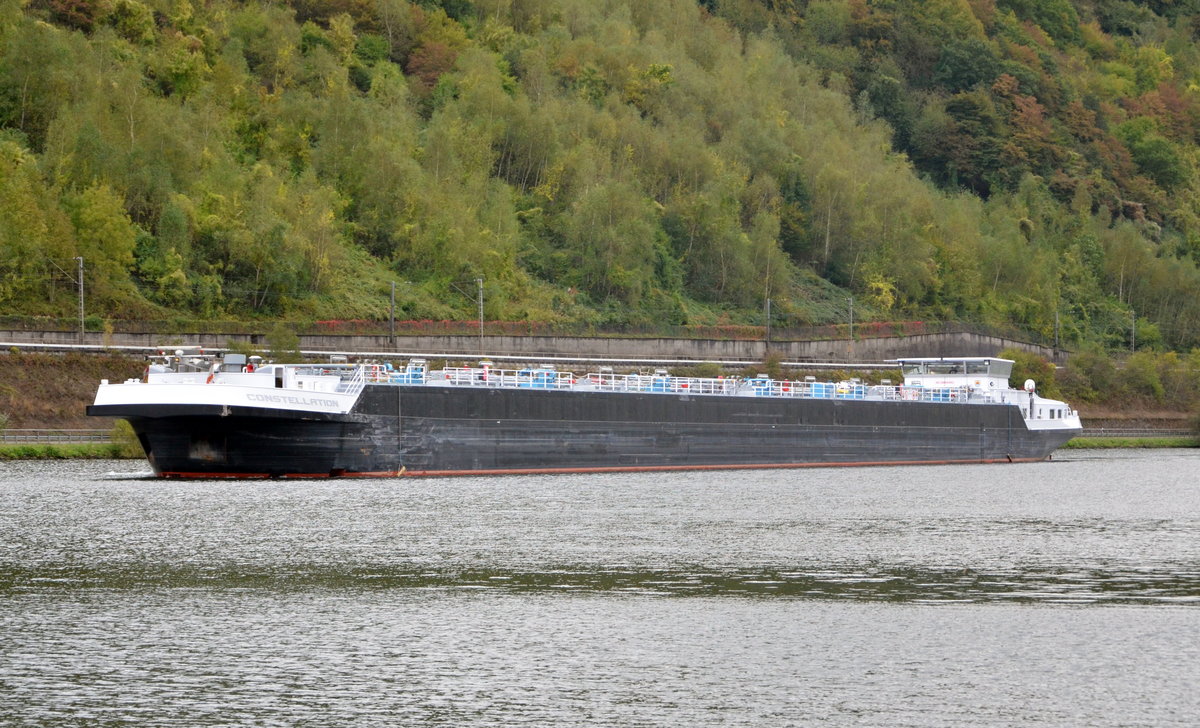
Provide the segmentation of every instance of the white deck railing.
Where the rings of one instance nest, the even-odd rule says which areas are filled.
[[[347,394],[353,397],[357,397],[364,387],[367,380],[366,371],[366,367],[356,367],[350,377],[339,382],[336,392]]]
[[[1016,390],[979,390],[966,387],[940,387],[870,385],[855,381],[830,382],[779,380],[762,377],[749,378],[729,377],[708,378],[671,376],[665,373],[643,374],[590,373],[582,376],[552,369],[532,368],[518,370],[474,367],[445,367],[418,381],[407,381],[403,383],[475,387],[549,389],[583,391],[596,391],[755,396],[759,397],[957,403],[1016,403],[1024,393]]]

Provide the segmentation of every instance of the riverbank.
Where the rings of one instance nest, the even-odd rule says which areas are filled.
[[[1080,437],[1071,440],[1062,447],[1066,449],[1101,449],[1124,448],[1146,449],[1157,448],[1191,448],[1200,447],[1200,439],[1193,437]]]
[[[49,460],[72,459],[144,459],[144,454],[139,450],[137,454],[130,453],[125,447],[116,443],[58,443],[50,444],[40,443],[24,444],[0,444],[0,460]]]
[[[98,384],[103,379],[119,382],[132,377],[140,377],[145,365],[143,357],[120,354],[88,354],[78,353],[52,354],[2,350],[0,354],[0,414],[7,416],[7,426],[11,428],[86,429],[96,428],[105,429],[113,426],[112,418],[88,418],[84,410],[94,399]]]
[[[117,421],[111,431],[107,441],[73,442],[65,441],[6,442],[0,441],[0,460],[117,459],[145,459],[145,454],[140,443],[127,422]]]

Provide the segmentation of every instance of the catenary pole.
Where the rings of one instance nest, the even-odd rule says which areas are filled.
[[[474,279],[477,285],[477,290],[479,329],[479,337],[480,353],[484,354],[484,304],[483,277]]]
[[[84,291],[84,264],[82,255],[74,258],[78,264],[77,272],[78,278],[78,305],[79,327],[79,343],[84,343],[85,335],[85,314]]]

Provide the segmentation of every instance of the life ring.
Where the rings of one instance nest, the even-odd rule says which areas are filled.
[[[205,382],[209,384],[213,383],[214,379],[214,374],[210,372]]]

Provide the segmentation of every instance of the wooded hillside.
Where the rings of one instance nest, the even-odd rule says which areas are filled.
[[[1139,345],[1185,349],[1200,345],[1200,180],[1197,169],[1200,134],[1200,3],[1187,1],[1063,0],[305,0],[248,2],[185,0],[0,0],[0,310],[10,314],[71,316],[75,308],[74,257],[84,257],[89,312],[111,318],[383,318],[393,280],[402,318],[472,318],[474,279],[483,278],[488,319],[625,324],[759,322],[769,297],[776,325],[841,322],[851,295],[860,320],[940,319],[1016,325],[1048,337],[1059,319],[1067,345],[1127,346],[1135,317]]]

